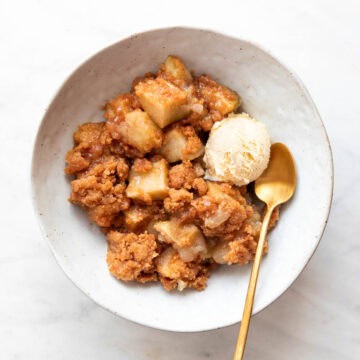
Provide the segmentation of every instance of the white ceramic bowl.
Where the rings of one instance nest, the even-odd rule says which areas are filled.
[[[71,75],[58,92],[45,115],[39,130],[34,148],[32,170],[32,179],[34,206],[44,235],[62,269],[75,284],[97,303],[116,314],[141,324],[165,330],[188,332],[220,328],[240,321],[251,267],[223,266],[212,275],[204,292],[188,291],[181,293],[168,293],[158,284],[146,285],[128,284],[118,281],[109,274],[106,263],[106,242],[104,236],[95,225],[90,224],[84,211],[70,204],[67,200],[70,190],[69,180],[63,173],[65,152],[72,146],[72,135],[77,126],[85,121],[102,121],[102,105],[119,93],[128,91],[134,78],[148,71],[155,71],[168,54],[179,55],[196,74],[207,73],[238,92],[242,97],[245,111],[266,124],[273,141],[285,142],[291,150],[297,163],[298,179],[297,191],[292,201],[283,207],[280,221],[269,239],[269,253],[263,260],[254,307],[254,313],[259,312],[280,296],[293,282],[304,268],[318,245],[328,217],[332,195],[333,173],[331,152],[325,129],[314,104],[300,80],[289,70],[265,51],[252,43],[210,31],[187,28],[168,28],[141,33],[121,41],[103,50],[84,63]]]

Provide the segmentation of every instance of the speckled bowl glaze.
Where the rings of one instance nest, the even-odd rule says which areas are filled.
[[[189,28],[168,28],[141,33],[121,41],[103,50],[81,65],[65,82],[55,97],[45,115],[39,129],[34,147],[32,171],[33,202],[44,236],[62,269],[77,286],[98,304],[118,315],[144,325],[165,330],[187,332],[209,330],[240,322],[251,266],[223,266],[210,277],[207,288],[204,292],[186,291],[179,293],[166,293],[159,284],[140,285],[120,282],[109,274],[106,263],[106,242],[104,236],[95,225],[90,224],[84,211],[70,204],[67,200],[70,190],[69,179],[63,173],[65,153],[72,145],[72,135],[77,126],[85,121],[102,121],[102,105],[119,93],[128,91],[134,78],[148,71],[155,71],[168,54],[179,55],[197,74],[206,73],[237,91],[242,97],[245,111],[266,124],[273,142],[285,142],[291,150],[296,161],[298,174],[298,187],[294,198],[282,208],[281,221],[269,237],[269,253],[263,260],[253,312],[258,313],[281,295],[294,281],[304,268],[317,247],[325,227],[331,205],[333,178],[331,150],[324,127],[311,97],[299,79],[281,63],[267,52],[250,42],[209,31]]]

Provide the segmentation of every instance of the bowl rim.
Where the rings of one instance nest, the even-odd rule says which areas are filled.
[[[119,312],[108,307],[96,300],[72,278],[70,273],[65,269],[59,256],[58,256],[49,239],[40,215],[36,198],[36,187],[34,181],[36,171],[35,166],[36,151],[40,141],[40,134],[45,122],[46,117],[54,105],[54,101],[64,86],[78,70],[103,52],[115,46],[124,41],[146,34],[164,31],[189,30],[201,31],[245,42],[255,47],[264,52],[291,74],[302,92],[314,111],[325,136],[325,141],[329,151],[330,170],[331,174],[330,179],[330,192],[324,221],[319,228],[319,232],[317,236],[317,241],[312,251],[301,270],[287,286],[274,298],[264,306],[253,311],[252,316],[258,314],[283,296],[299,277],[305,269],[316,251],[322,239],[329,217],[333,201],[334,181],[334,167],[332,150],[329,138],[325,126],[318,110],[309,92],[300,78],[295,71],[276,56],[263,45],[261,45],[255,41],[242,37],[238,37],[233,34],[229,34],[215,28],[211,29],[193,26],[169,26],[171,27],[154,28],[134,33],[102,48],[76,66],[57,88],[54,93],[50,98],[49,106],[45,109],[32,144],[32,149],[30,169],[30,188],[31,200],[34,213],[43,238],[45,239],[48,246],[57,263],[69,280],[89,298],[95,303],[104,309],[115,315],[143,326],[154,329],[165,331],[184,333],[190,333],[205,332],[225,328],[240,323],[242,319],[235,319],[234,321],[215,327],[204,327],[195,330],[173,329],[170,327],[161,326],[136,319],[126,314],[126,312]]]

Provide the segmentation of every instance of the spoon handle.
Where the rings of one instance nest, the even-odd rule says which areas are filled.
[[[268,206],[266,213],[264,217],[261,229],[256,252],[252,268],[248,289],[241,324],[236,348],[233,360],[242,360],[244,355],[245,348],[248,332],[253,305],[257,282],[260,266],[262,258],[265,241],[268,227],[271,216],[275,206]]]

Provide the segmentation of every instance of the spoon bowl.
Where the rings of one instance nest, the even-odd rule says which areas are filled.
[[[283,143],[276,143],[271,146],[271,153],[268,167],[255,183],[255,192],[258,197],[270,207],[274,207],[289,200],[295,191],[296,183],[296,173],[295,162],[288,148]]]

